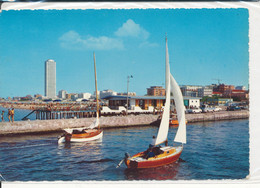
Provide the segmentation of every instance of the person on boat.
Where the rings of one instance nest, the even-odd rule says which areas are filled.
[[[145,157],[143,158],[147,159],[153,157],[155,157],[155,153],[153,151],[153,147],[149,147],[147,151],[145,153]]]
[[[152,138],[152,142],[150,143],[149,148],[151,148],[155,146],[156,138],[154,135]]]
[[[165,142],[165,146],[168,146],[168,137]]]

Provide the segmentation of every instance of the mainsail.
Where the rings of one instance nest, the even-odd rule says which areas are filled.
[[[93,122],[92,123],[89,127],[91,129],[95,128],[99,126],[99,119],[98,114],[97,112],[97,116],[95,121]]]
[[[170,72],[169,58],[167,42],[167,37],[166,40],[166,70],[165,74],[166,92],[166,100],[163,114],[156,140],[155,145],[161,144],[167,140],[168,133],[169,127],[170,107],[170,96],[172,92],[175,103],[177,113],[177,117],[179,124],[179,126],[174,140],[175,142],[186,143],[186,127],[185,110],[184,106],[183,97],[180,89],[179,86]]]
[[[165,74],[166,92],[166,101],[164,107],[164,109],[163,113],[162,118],[157,136],[155,144],[156,145],[160,144],[166,141],[167,139],[169,127],[170,108],[170,72],[169,59],[167,41],[167,37],[166,40],[166,70]]]

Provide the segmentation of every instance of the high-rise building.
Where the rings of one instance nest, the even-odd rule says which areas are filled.
[[[56,96],[56,62],[54,60],[48,59],[50,60],[45,61],[45,95],[46,97],[55,98]]]
[[[58,97],[62,99],[66,99],[66,94],[68,93],[64,90],[60,90],[58,94]]]

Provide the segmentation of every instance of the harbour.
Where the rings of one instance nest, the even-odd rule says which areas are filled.
[[[7,58],[15,69],[6,69],[4,78],[10,78],[9,84],[4,83],[0,99],[1,120],[0,125],[0,179],[8,182],[23,181],[124,181],[147,180],[242,180],[249,178],[249,126],[249,94],[248,69],[248,12],[242,10],[226,12],[209,12],[205,18],[210,19],[206,24],[193,25],[194,21],[201,20],[197,15],[204,16],[207,11],[200,13],[193,10],[189,13],[167,10],[146,12],[143,18],[139,17],[138,10],[129,10],[129,14],[122,16],[121,11],[106,10],[103,15],[91,10],[74,11],[71,21],[78,16],[87,18],[85,24],[78,23],[78,28],[72,28],[62,10],[60,15],[64,26],[46,33],[44,29],[39,40],[51,36],[44,42],[54,41],[56,48],[42,44],[41,48],[51,50],[42,55],[35,53],[35,57],[26,61],[24,57],[27,47],[22,54],[12,57],[7,51],[3,51]],[[58,17],[52,13],[43,12],[47,19],[39,15],[40,23],[33,19],[31,24],[38,27],[36,23],[46,26]],[[170,23],[153,19],[155,24],[147,25],[149,14],[169,18]],[[29,65],[34,62],[35,67],[31,70],[20,66],[18,59]],[[178,14],[189,23],[183,27],[176,22]],[[229,20],[239,25],[227,24],[219,24],[219,15],[223,16],[222,22]],[[102,26],[107,32],[103,34],[98,30],[92,30]],[[22,10],[20,14],[31,19],[30,12],[25,14]],[[190,33],[189,25],[199,30]],[[101,24],[93,27],[89,20]],[[165,46],[161,37],[165,31]],[[14,74],[17,81],[10,76],[10,71]],[[235,53],[228,54],[231,46]],[[123,19],[110,20],[111,16]],[[206,32],[210,35],[193,35]],[[237,20],[237,14],[242,15],[241,20]],[[213,23],[213,31],[207,28]],[[185,31],[189,31],[189,37],[185,37]],[[224,37],[231,40],[223,42]],[[29,50],[36,53],[37,48]],[[15,39],[9,44],[16,44]],[[219,31],[223,31],[221,35],[217,35]],[[169,54],[173,54],[173,58],[169,58]],[[91,30],[81,30],[86,27]],[[234,27],[239,32],[233,32]],[[54,31],[55,37],[50,33]],[[15,23],[11,15],[10,19]],[[197,44],[192,45],[186,42]]]
[[[0,172],[7,181],[71,181],[76,180],[83,181],[98,180],[96,181],[109,180],[113,181],[126,180],[191,180],[195,179],[199,180],[216,179],[244,179],[249,173],[249,128],[247,119],[240,120],[218,121],[192,123],[187,126],[187,143],[181,156],[181,161],[168,165],[151,169],[131,170],[127,170],[124,164],[117,168],[117,165],[124,156],[125,151],[133,154],[147,148],[150,142],[152,135],[156,134],[158,128],[153,126],[138,126],[136,127],[104,129],[103,142],[95,141],[87,143],[73,143],[61,145],[57,145],[57,137],[60,133],[53,133],[33,135],[23,135],[12,137],[0,136],[0,150],[1,154],[0,163]],[[169,134],[169,143],[172,143],[176,131],[176,127],[170,127]]]

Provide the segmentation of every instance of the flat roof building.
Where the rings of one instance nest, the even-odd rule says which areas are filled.
[[[148,110],[149,106],[153,106],[155,108],[162,108],[160,107],[164,106],[165,100],[165,96],[129,96],[128,98],[129,102],[129,106],[131,110],[134,106],[138,106],[142,109]],[[122,106],[126,107],[127,101],[127,96],[108,96],[103,99],[105,99],[109,101],[108,104],[111,109],[115,109],[120,106]],[[183,98],[184,102],[184,106],[187,108],[194,107],[199,107],[200,105],[200,97],[186,97],[184,96]],[[173,97],[171,97],[171,103],[174,104]]]
[[[62,99],[66,99],[66,97],[67,91],[63,90],[60,90],[58,94],[58,97]]]
[[[161,86],[152,86],[149,88],[147,88],[147,95],[150,96],[165,96],[165,89]]]

